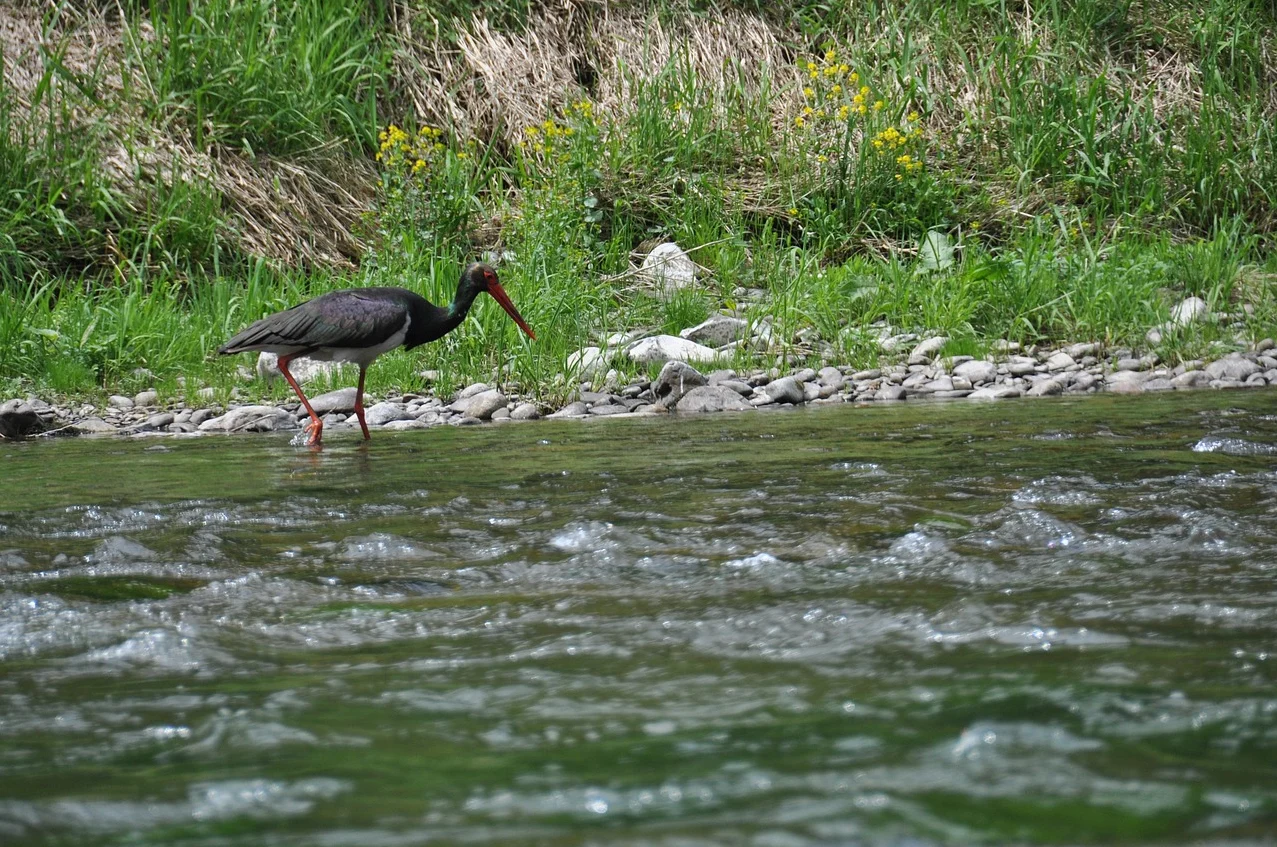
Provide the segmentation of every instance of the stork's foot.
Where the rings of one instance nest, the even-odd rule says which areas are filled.
[[[305,430],[309,435],[306,446],[315,447],[321,446],[321,440],[323,426],[322,422],[317,419],[313,419],[306,425]]]

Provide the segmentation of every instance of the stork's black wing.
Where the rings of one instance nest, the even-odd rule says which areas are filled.
[[[409,293],[396,289],[369,288],[334,291],[284,311],[262,318],[242,331],[219,348],[218,353],[227,354],[256,349],[293,348],[312,350],[322,348],[359,348],[372,347],[383,343],[405,327],[409,314],[409,307],[403,296]]]

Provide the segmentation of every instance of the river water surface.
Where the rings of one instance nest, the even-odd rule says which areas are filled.
[[[287,436],[37,442],[0,447],[0,845],[755,845],[763,847],[996,843],[1271,843],[1277,828],[1277,399],[1275,391],[984,404],[937,403],[701,417],[527,424],[375,434],[370,446],[338,433],[320,454],[287,445]]]

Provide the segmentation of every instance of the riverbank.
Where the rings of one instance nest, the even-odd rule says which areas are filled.
[[[475,383],[497,383],[546,410],[563,407],[580,388],[572,357],[621,333],[675,334],[716,314],[736,317],[767,337],[714,364],[744,374],[887,366],[878,331],[950,338],[942,356],[991,357],[1000,339],[1047,350],[1087,341],[1180,367],[1277,334],[1277,216],[1271,187],[1277,184],[1277,25],[1262,4],[1130,4],[1117,11],[1098,1],[1035,4],[1031,20],[981,3],[790,4],[778,13],[727,3],[694,11],[673,2],[556,5],[483,3],[486,19],[412,2],[365,8],[319,0],[299,7],[205,0],[189,6],[0,8],[0,57],[0,397],[130,397],[148,389],[195,409],[207,387],[218,403],[288,400],[286,392],[247,386],[236,362],[212,353],[249,321],[336,288],[398,284],[447,303],[463,262],[488,255],[540,340],[525,344],[495,310],[480,307],[456,333],[417,352],[384,356],[368,377],[378,397],[430,392],[444,399]],[[642,270],[660,244],[674,242],[687,252],[677,283]],[[1213,319],[1155,336],[1188,297],[1202,300]],[[617,388],[656,378],[658,367],[616,355]]]
[[[662,362],[656,378],[624,382],[611,369],[594,385],[586,381],[562,406],[548,406],[497,385],[475,383],[448,397],[425,392],[366,399],[369,428],[396,431],[549,418],[575,418],[747,411],[769,407],[937,400],[1001,400],[1110,392],[1128,394],[1198,389],[1257,389],[1277,387],[1277,345],[1272,337],[1210,361],[1198,360],[1167,366],[1154,354],[1136,357],[1129,349],[1105,350],[1097,343],[1079,343],[1057,348],[1024,348],[1013,342],[1003,343],[997,356],[942,355],[950,340],[942,336],[892,335],[884,326],[880,344],[898,353],[876,368],[861,370],[848,365],[798,369],[783,375],[779,369],[744,371],[671,359]],[[233,401],[189,404],[148,389],[133,396],[113,395],[102,405],[87,402],[51,403],[34,396],[0,403],[0,440],[59,435],[146,435],[291,431],[304,427],[309,416],[297,402],[272,402],[259,391],[270,372],[268,356],[259,360],[259,378],[235,391]],[[357,429],[354,387],[343,387],[310,396],[327,432]],[[627,341],[625,350],[657,360],[669,351],[714,351],[687,338],[659,336]],[[581,364],[596,371],[605,358],[596,347]],[[702,334],[725,331],[721,322],[708,321],[696,329]],[[213,392],[204,388],[201,400],[212,400]],[[320,369],[309,369],[309,376],[323,378]]]

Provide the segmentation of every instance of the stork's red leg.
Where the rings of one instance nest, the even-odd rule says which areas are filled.
[[[303,391],[288,369],[288,365],[297,354],[279,356],[277,363],[278,367],[301,401],[311,418],[312,422],[307,428],[310,432],[310,437],[308,441],[308,446],[317,446],[321,443],[322,423]]]
[[[370,435],[365,416],[365,410],[363,404],[364,382],[365,380],[366,368],[362,367],[360,369],[357,391],[354,408],[357,417],[363,432],[364,440],[370,440]]]

